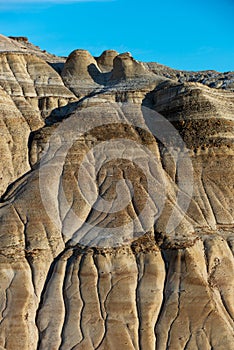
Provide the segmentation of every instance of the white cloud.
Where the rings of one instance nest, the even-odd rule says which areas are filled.
[[[36,11],[39,9],[42,9],[47,8],[54,5],[63,5],[65,6],[70,4],[89,3],[101,3],[114,2],[118,0],[0,0],[0,11],[11,11],[24,10],[28,10],[32,11],[32,9]]]
[[[10,4],[15,4],[36,3],[69,3],[86,2],[111,2],[116,0],[7,0],[7,3]],[[0,4],[6,4],[6,1],[4,0],[0,0]]]

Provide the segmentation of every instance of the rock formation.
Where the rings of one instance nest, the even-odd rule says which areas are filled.
[[[144,63],[134,60],[130,54],[107,50],[99,57],[93,57],[85,50],[74,50],[66,60],[42,51],[28,42],[24,37],[8,38],[0,36],[0,121],[1,125],[0,196],[0,350],[113,350],[117,349],[148,350],[196,350],[232,350],[234,340],[234,257],[234,199],[233,177],[234,93],[230,82],[233,72],[213,74],[214,85],[207,83],[205,72],[179,72],[155,63]]]
[[[118,56],[118,52],[114,50],[107,50],[100,54],[102,55],[96,58],[96,59],[99,69],[103,72],[111,72],[111,71],[113,68],[113,62],[115,58],[116,57]]]

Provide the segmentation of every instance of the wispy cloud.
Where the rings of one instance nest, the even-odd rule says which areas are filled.
[[[45,3],[55,3],[53,4],[59,3],[57,4],[61,3],[65,4],[67,3],[92,2],[112,2],[116,0],[7,0],[7,4],[5,0],[0,0],[0,5],[15,4],[22,4],[20,5],[27,4],[31,4],[38,3],[36,4]]]
[[[26,9],[24,8],[31,9],[34,5],[34,9],[43,8],[50,6],[57,5],[67,5],[83,3],[97,3],[114,2],[118,0],[10,0],[4,1],[6,0],[0,0],[0,10],[3,11],[8,11]]]

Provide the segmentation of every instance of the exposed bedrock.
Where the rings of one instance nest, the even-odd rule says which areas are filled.
[[[133,59],[130,54],[107,50],[99,57],[93,58],[86,50],[74,50],[66,60],[41,51],[23,38],[7,38],[0,35],[0,196],[0,350],[130,350],[232,350],[234,339],[234,284],[234,249],[233,126],[234,96],[231,90],[212,88],[196,82],[178,82],[177,72],[158,64],[144,64]]]
[[[119,55],[117,51],[113,50],[105,50],[100,56],[96,58],[97,63],[102,72],[110,72],[113,68],[113,62],[115,58],[115,57]]]
[[[146,75],[147,73],[150,74],[146,69],[142,63],[137,61],[132,57],[130,53],[127,52],[116,56],[113,62],[113,70],[112,79],[114,80],[118,80],[130,78],[134,78]]]

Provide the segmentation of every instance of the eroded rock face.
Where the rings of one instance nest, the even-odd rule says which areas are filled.
[[[148,65],[135,61],[129,54],[118,55],[115,51],[107,51],[95,59],[85,50],[76,50],[67,59],[61,75],[36,54],[9,53],[14,42],[31,46],[22,39],[9,39],[4,37],[0,39],[11,46],[1,56],[0,99],[1,147],[0,176],[1,180],[0,229],[0,350],[26,349],[30,350],[129,349],[149,350],[200,349],[229,350],[233,348],[234,333],[233,329],[234,305],[233,293],[234,253],[233,126],[234,92],[210,88],[198,83],[181,83],[162,74],[151,73]]]
[[[76,99],[76,97],[65,87],[61,78],[57,72],[44,61],[34,55],[31,55],[19,53],[6,52],[0,54],[0,68],[1,66],[0,84],[5,91],[10,95],[18,108],[24,116],[32,130],[42,127],[44,123],[43,119],[47,117],[54,109],[59,108]]]
[[[156,74],[162,75],[170,79],[176,80],[181,83],[188,82],[198,82],[209,87],[217,89],[231,90],[232,92],[234,89],[234,71],[221,73],[216,71],[211,70],[194,72],[195,71],[184,71],[176,70],[158,63],[153,62],[143,63],[148,69]]]
[[[96,58],[98,65],[102,72],[110,72],[113,68],[113,63],[114,59],[118,56],[118,52],[114,50],[105,50],[100,56]]]
[[[95,81],[95,77],[100,73],[100,71],[95,60],[88,51],[84,50],[74,50],[69,56],[64,66],[63,70],[61,74],[64,82],[68,88],[74,92],[76,96],[81,97],[91,92],[100,85]]]
[[[148,73],[144,66],[141,62],[136,61],[131,55],[131,54],[127,52],[128,53],[121,54],[116,57],[115,58],[113,62],[113,70],[112,79],[117,81],[122,79],[133,78],[134,78],[146,75]]]
[[[1,112],[0,125],[0,132],[1,138],[0,147],[1,151],[0,168],[0,193],[2,196],[9,184],[24,174],[30,169],[28,157],[28,142],[30,131],[29,125],[23,117],[8,94],[0,87],[0,108]]]
[[[38,46],[33,45],[28,39],[28,38],[23,36],[15,37],[9,36],[11,37],[7,37],[0,34],[0,52],[14,52],[29,53],[41,58],[47,61],[55,63],[59,61],[64,63],[65,59],[64,57],[59,57],[55,55],[49,53],[45,50],[41,50]]]

